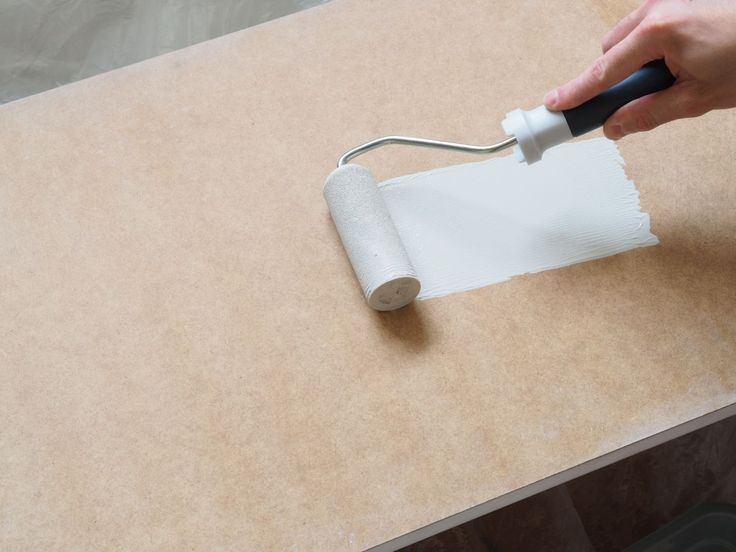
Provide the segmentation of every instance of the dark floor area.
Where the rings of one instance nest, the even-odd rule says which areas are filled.
[[[732,417],[616,463],[405,548],[401,552],[524,552],[528,551],[563,552],[619,552],[693,507],[706,502],[736,503],[736,417]]]

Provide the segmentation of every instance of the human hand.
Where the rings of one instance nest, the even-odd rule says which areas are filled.
[[[596,96],[633,73],[646,63],[656,59],[664,59],[669,71],[678,78],[672,87],[632,101],[614,113],[603,126],[606,137],[616,140],[631,133],[651,130],[660,125],[676,119],[699,116],[711,110],[736,107],[736,0],[647,0],[606,34],[602,43],[603,55],[578,77],[545,95],[544,102],[549,109],[559,111],[573,108]]]

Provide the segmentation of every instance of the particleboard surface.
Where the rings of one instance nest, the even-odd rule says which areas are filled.
[[[367,309],[328,215],[320,190],[339,153],[367,139],[393,132],[485,143],[501,136],[500,121],[511,108],[538,106],[545,90],[573,76],[598,54],[600,37],[633,3],[480,1],[338,0],[332,4],[1,107],[0,120],[0,547],[4,550],[361,550],[736,402],[736,173],[733,140],[709,138],[736,136],[735,113],[722,111],[624,140],[620,148],[662,245],[427,302],[387,315]],[[362,159],[381,178],[468,160],[462,155],[389,148]]]

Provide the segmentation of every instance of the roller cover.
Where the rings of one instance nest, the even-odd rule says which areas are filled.
[[[395,310],[409,304],[419,293],[420,283],[381,195],[370,172],[362,166],[350,164],[338,168],[329,175],[324,186],[324,195],[337,230],[369,305],[379,311]]]

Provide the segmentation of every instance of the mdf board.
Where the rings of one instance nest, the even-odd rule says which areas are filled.
[[[537,106],[546,90],[573,76],[599,53],[599,38],[631,5],[576,1],[530,2],[341,1],[0,107],[0,450],[0,547],[4,550],[358,550],[375,546],[477,505],[497,499],[694,419],[731,409],[736,401],[736,166],[732,139],[736,130],[734,112],[718,112],[622,140],[621,150],[661,245],[413,305],[398,312],[379,314],[367,308],[320,196],[324,179],[344,149],[376,136],[399,133],[473,142],[492,141],[501,135],[500,121],[511,108]],[[388,148],[363,159],[380,179],[467,160],[462,155]]]

